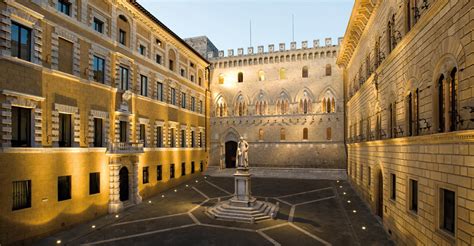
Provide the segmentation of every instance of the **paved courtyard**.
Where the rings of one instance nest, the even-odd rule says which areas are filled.
[[[259,199],[267,199],[280,205],[280,210],[276,220],[268,220],[253,224],[214,220],[204,213],[205,209],[213,205],[220,199],[228,199],[234,190],[233,178],[227,177],[217,177],[203,176],[144,201],[140,205],[132,207],[117,215],[109,215],[41,240],[37,243],[41,245],[53,245],[60,239],[61,244],[74,245],[82,244],[99,245],[299,245],[392,245],[381,225],[364,205],[346,181],[330,180],[310,180],[259,178],[252,178],[252,193]]]

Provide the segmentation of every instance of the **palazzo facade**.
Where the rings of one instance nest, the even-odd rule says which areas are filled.
[[[473,30],[474,1],[433,0],[419,1],[412,0],[384,1],[356,0],[337,62],[343,68],[346,124],[345,131],[348,153],[348,172],[350,181],[370,207],[383,221],[384,227],[399,245],[474,245],[474,54]]]
[[[47,234],[107,213],[118,213],[125,207],[133,205],[160,191],[185,181],[206,168],[208,160],[209,80],[208,61],[187,44],[134,0],[33,0],[29,1],[7,0],[0,2],[0,147],[0,244],[7,244]]]

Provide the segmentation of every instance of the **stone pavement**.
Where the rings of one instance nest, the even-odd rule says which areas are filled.
[[[272,178],[297,179],[314,179],[337,180],[346,180],[347,178],[346,169],[332,169],[310,168],[289,168],[267,167],[250,167],[250,171],[253,177]],[[209,166],[205,173],[210,176],[219,177],[232,177],[236,169],[229,168],[225,169],[221,169],[216,166]]]
[[[252,178],[252,194],[259,199],[280,203],[280,212],[275,220],[267,220],[254,224],[215,220],[207,216],[204,212],[206,208],[212,206],[220,199],[228,199],[233,192],[234,183],[232,178],[203,176],[144,201],[139,205],[132,207],[117,215],[108,215],[35,242],[38,245],[54,245],[59,239],[61,244],[70,245],[86,244],[91,245],[299,245],[393,245],[381,225],[346,182],[342,180],[278,179],[272,178]]]

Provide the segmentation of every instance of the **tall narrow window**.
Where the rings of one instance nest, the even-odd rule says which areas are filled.
[[[119,29],[119,43],[123,45],[126,45],[126,41],[127,37],[126,36],[127,34],[125,30]]]
[[[195,112],[195,97],[191,97],[191,111]]]
[[[157,181],[161,181],[162,179],[162,174],[163,176],[162,171],[162,165],[158,165],[157,168]]]
[[[261,69],[258,73],[258,80],[260,81],[264,81],[265,79],[265,72],[262,70]]]
[[[183,162],[181,164],[181,176],[185,176],[186,174],[186,164],[187,163]]]
[[[58,201],[68,200],[71,199],[71,176],[59,176],[58,179]]]
[[[409,209],[415,213],[417,213],[418,209],[418,182],[417,180],[409,179],[409,202],[410,206]]]
[[[175,88],[171,88],[170,93],[170,102],[172,105],[176,105],[176,92]]]
[[[238,82],[241,83],[243,82],[243,74],[244,73],[240,72],[238,74]]]
[[[163,92],[163,84],[161,82],[157,82],[156,86],[157,85],[156,89],[157,87],[157,100],[162,101],[164,101]]]
[[[390,175],[391,186],[390,184],[390,197],[392,200],[396,200],[396,175],[392,173]]]
[[[170,179],[176,178],[175,177],[175,164],[170,164]]]
[[[205,146],[203,144],[204,140],[203,137],[203,133],[201,132],[199,132],[199,147],[203,148],[201,147]]]
[[[326,73],[325,71],[326,76],[331,76],[332,74],[332,68],[330,64],[327,64],[326,67]]]
[[[221,73],[218,77],[218,83],[220,84],[224,84],[224,75],[222,74]]]
[[[406,98],[406,104],[407,116],[408,124],[407,126],[408,136],[412,136],[413,134],[414,125],[413,108],[413,102],[412,95],[410,92],[409,94]]]
[[[70,15],[71,3],[67,0],[58,0],[57,7],[58,11],[64,14],[69,16]]]
[[[302,69],[302,78],[308,78],[309,72],[308,71],[308,67],[306,66],[305,65]]]
[[[139,137],[140,141],[144,144],[145,147],[146,143],[146,125],[144,124],[140,124],[139,127]]]
[[[72,126],[71,115],[69,114],[64,114],[60,113],[59,116],[59,147],[71,147],[72,145]]]
[[[332,128],[330,127],[329,126],[326,130],[326,138],[327,140],[331,140],[332,138]]]
[[[143,167],[142,173],[143,175],[143,184],[145,184],[149,183],[149,167]]]
[[[58,38],[58,67],[59,71],[67,73],[72,74],[73,70],[73,58],[74,60],[73,53],[73,49],[74,45],[73,43],[62,38]]]
[[[280,80],[286,79],[287,78],[286,75],[286,69],[284,68],[280,68],[279,72],[279,76]]]
[[[120,77],[120,89],[124,91],[129,89],[129,70],[126,68],[121,66],[119,67]]]
[[[18,210],[28,208],[32,207],[31,206],[31,180],[23,180],[21,181],[13,181],[12,186],[12,210]]]
[[[264,139],[264,130],[263,129],[259,129],[258,135],[258,139],[259,141],[263,141]]]
[[[308,140],[308,128],[304,128],[303,131],[303,140]]]
[[[201,113],[202,115],[203,111],[203,101],[201,100],[199,100],[199,113]]]
[[[169,62],[169,70],[174,71],[174,61],[170,59]]]
[[[123,142],[127,142],[128,138],[128,122],[124,121],[120,121],[119,128],[119,134],[120,142],[125,143]]]
[[[155,62],[161,65],[162,63],[162,56],[160,54],[156,54],[155,60],[157,61]]]
[[[195,132],[193,131],[191,131],[191,146],[192,148],[196,147],[195,144]]]
[[[455,192],[445,189],[441,189],[440,192],[440,228],[452,234],[454,234],[455,230],[455,210],[456,206],[455,201]]]
[[[100,33],[103,33],[104,31],[104,22],[100,20],[99,19],[94,17],[93,24],[94,30]]]
[[[441,75],[439,79],[438,80],[438,106],[438,132],[444,132],[445,130],[445,106],[444,87],[444,79],[445,81],[444,75]]]
[[[186,107],[186,93],[182,92],[181,95],[181,108],[185,109]]]
[[[368,185],[370,188],[371,184],[371,178],[372,180],[371,172],[371,168],[369,165],[368,170],[368,177],[367,175],[368,181]]]
[[[195,163],[193,160],[191,163],[191,173],[194,174],[195,172]]]
[[[200,163],[200,172],[204,171],[204,164],[202,160]]]
[[[148,92],[147,94],[148,88],[148,78],[146,76],[142,75],[140,75],[140,95],[145,96],[147,96]]]
[[[31,109],[16,107],[12,106],[11,111],[12,113],[11,118],[12,116],[11,122],[12,130],[11,135],[12,133],[11,146],[14,147],[31,147],[31,131],[32,127],[31,114]]]
[[[416,89],[414,92],[412,102],[413,100],[413,110],[412,108],[413,116],[413,130],[412,130],[414,135],[418,135],[419,133],[419,89]]]
[[[286,133],[284,128],[281,128],[280,131],[280,140],[286,140]]]
[[[94,143],[93,141],[94,147],[103,147],[103,138],[104,140],[103,131],[103,119],[99,118],[94,118]]]
[[[146,55],[146,46],[142,45],[139,45],[139,53],[144,56]]]
[[[162,127],[160,126],[158,126],[156,130],[156,142],[157,142],[156,144],[158,148],[163,147],[163,142],[162,131]]]
[[[13,56],[27,61],[31,61],[31,48],[32,44],[31,33],[31,29],[27,28],[24,26],[14,22],[12,22],[11,27],[11,55]]]
[[[105,61],[104,59],[94,55],[93,58],[93,77],[94,81],[102,83],[106,82],[105,81]]]
[[[450,128],[450,131],[456,131],[457,129],[457,122],[458,118],[457,105],[458,90],[457,75],[457,70],[455,67],[451,72],[449,78],[448,90],[449,92],[449,114],[450,120],[449,124]]]
[[[182,129],[181,132],[181,147],[184,148],[186,147],[186,130]]]
[[[175,134],[175,130],[176,129],[172,128],[170,130],[170,147],[174,148],[175,146],[176,148]]]
[[[90,173],[89,176],[89,195],[96,194],[100,193],[100,173],[98,172],[94,172],[96,173]]]

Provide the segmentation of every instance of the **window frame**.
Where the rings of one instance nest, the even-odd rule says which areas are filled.
[[[105,59],[99,56],[95,55],[93,55],[92,69],[93,73],[93,79],[96,83],[97,82],[104,84],[105,82],[105,71],[106,63]],[[102,67],[101,70],[99,70],[100,64],[101,63],[102,63]],[[97,68],[96,65],[96,63],[97,64]]]
[[[93,173],[89,173],[89,195],[100,194],[100,172],[91,172]],[[93,180],[97,181],[95,182],[97,183],[93,183]],[[97,177],[92,177],[95,176]],[[95,185],[97,186],[92,186]]]
[[[11,56],[20,59],[30,62],[32,61],[32,47],[34,42],[33,41],[32,28],[26,26],[12,20],[10,29],[11,33],[10,35],[11,41],[10,39],[11,49]],[[22,50],[21,46],[22,40],[22,30],[28,31],[27,32],[27,37],[28,43],[26,47],[27,47],[27,57],[23,57],[21,52]],[[13,54],[14,49],[11,47],[15,46],[13,44],[13,28],[16,26],[18,29],[18,37],[17,35],[18,40],[16,40],[17,44],[16,46],[17,50],[17,54]]]
[[[31,208],[32,206],[32,199],[31,180],[14,180],[16,181],[12,181],[12,211],[16,211]],[[25,184],[21,185],[21,183],[26,183],[26,194],[23,194],[24,193],[18,189],[22,188],[18,186],[24,186]],[[21,196],[25,195],[25,197]]]
[[[103,34],[104,34],[104,21],[103,21],[100,19],[94,16],[93,19],[93,29],[97,32]]]
[[[149,166],[145,166],[143,167],[142,168],[142,183],[144,184],[148,184],[149,182]]]
[[[72,199],[72,179],[71,175],[66,175],[64,176],[58,176],[57,183],[57,200],[58,202],[70,200]],[[64,187],[66,193],[62,194],[61,189],[61,185],[66,185],[66,187]],[[64,184],[61,182],[66,182],[66,184]],[[64,198],[63,196],[64,194]]]

